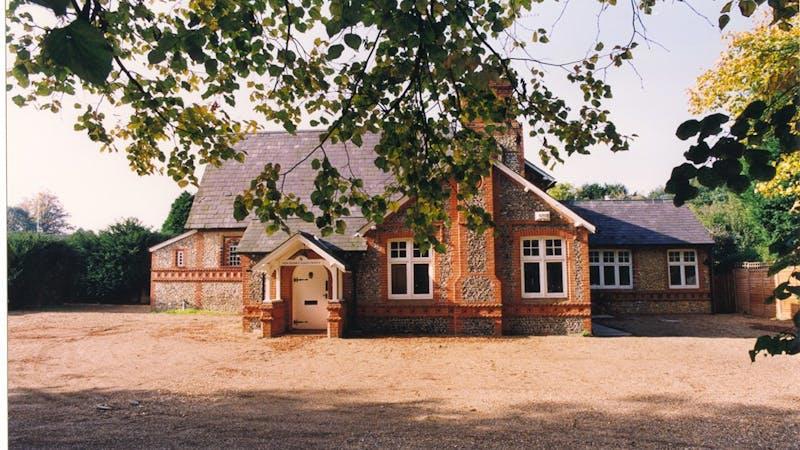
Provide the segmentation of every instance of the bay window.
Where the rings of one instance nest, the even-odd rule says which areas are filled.
[[[557,238],[522,238],[521,243],[522,298],[566,297],[567,293],[566,282],[566,248],[564,240]]]
[[[590,282],[591,288],[632,288],[632,276],[631,255],[629,250],[590,250],[589,255]]]
[[[389,298],[398,299],[433,299],[433,291],[432,259],[429,251],[423,251],[410,239],[405,240],[389,240],[388,256]]]
[[[699,287],[697,263],[697,256],[695,250],[668,250],[668,270],[669,284],[670,288],[695,288]]]

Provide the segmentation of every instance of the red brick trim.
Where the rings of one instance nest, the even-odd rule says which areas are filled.
[[[163,269],[151,271],[151,282],[201,282],[205,281],[210,282],[240,282],[242,279],[242,273],[237,267],[236,270],[204,269]]]

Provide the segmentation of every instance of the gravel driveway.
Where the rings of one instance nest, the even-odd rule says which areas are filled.
[[[142,448],[192,446],[206,447],[341,448],[392,447],[396,448],[673,447],[749,447],[798,448],[800,437],[800,357],[767,358],[751,364],[747,354],[760,330],[752,324],[775,325],[736,316],[650,318],[616,322],[612,326],[635,328],[632,337],[610,338],[562,337],[490,338],[385,338],[333,340],[312,336],[288,336],[270,340],[242,333],[238,316],[179,316],[149,313],[142,309],[117,307],[12,314],[9,319],[9,362],[10,440],[12,447]],[[647,335],[647,321],[667,329]]]

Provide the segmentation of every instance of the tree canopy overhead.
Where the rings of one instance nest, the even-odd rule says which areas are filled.
[[[11,72],[13,102],[22,105],[32,103],[56,111],[64,108],[63,95],[86,90],[94,100],[73,105],[81,111],[76,128],[105,147],[125,150],[132,167],[141,174],[164,170],[182,186],[196,181],[197,165],[246,157],[233,145],[265,121],[278,123],[292,132],[304,121],[323,128],[319,148],[308,156],[317,172],[312,203],[321,213],[317,214],[290,192],[282,192],[281,177],[292,168],[269,165],[236,200],[236,217],[254,213],[276,231],[290,215],[316,222],[324,234],[344,229],[343,216],[360,214],[379,223],[399,194],[417,199],[408,218],[420,241],[436,244],[432,223],[449,221],[443,210],[449,191],[441,187],[455,179],[462,207],[473,229],[491,225],[490,216],[469,200],[499,152],[495,137],[513,118],[523,118],[540,144],[542,159],[559,161],[573,152],[587,152],[595,145],[605,145],[616,151],[628,148],[627,138],[618,132],[602,103],[612,92],[597,71],[629,60],[642,32],[634,19],[629,41],[607,47],[598,42],[592,53],[577,61],[550,63],[536,59],[536,47],[548,43],[547,31],[515,29],[515,21],[535,8],[539,1],[497,2],[482,0],[333,0],[271,1],[193,0],[168,6],[156,3],[61,0],[14,1],[9,4],[9,47],[14,56]],[[367,195],[360,180],[329,166],[324,150],[325,143],[347,140],[359,147],[364,132],[382,132],[376,165],[397,179],[380,195]],[[563,67],[582,100],[568,103],[548,88],[542,68],[548,64]],[[791,14],[790,2],[769,2],[778,21]],[[652,11],[655,0],[630,3],[633,17]],[[507,95],[499,99],[489,85],[500,80],[511,85]],[[758,2],[741,0],[735,1],[744,16],[752,14]],[[244,101],[253,108],[253,115],[241,118],[233,109]],[[33,10],[33,3],[49,8],[50,17]],[[486,125],[481,131],[468,126],[477,121]],[[532,64],[522,71],[518,62]]]

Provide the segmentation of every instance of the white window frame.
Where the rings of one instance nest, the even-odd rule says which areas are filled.
[[[392,239],[387,241],[386,249],[387,259],[387,271],[388,277],[387,294],[389,299],[407,299],[428,300],[433,299],[434,271],[434,266],[432,254],[432,249],[427,250],[427,256],[414,256],[415,246],[419,251],[419,247],[414,243],[413,239]],[[428,293],[424,294],[414,294],[414,280],[413,267],[415,263],[424,263],[428,265],[428,276],[429,280]],[[405,264],[406,268],[406,281],[407,285],[405,294],[392,294],[392,264]],[[391,245],[395,242],[404,242],[406,246],[406,257],[392,257]]]
[[[700,276],[698,261],[698,252],[694,249],[667,249],[667,280],[670,289],[694,289],[699,288]],[[695,270],[695,277],[696,283],[691,285],[686,284],[684,267],[693,266]],[[676,266],[681,267],[680,273],[681,275],[681,284],[677,285],[672,284],[670,273],[671,267]],[[678,252],[680,256],[680,261],[670,261],[670,253],[674,252]],[[685,252],[690,252],[694,254],[694,261],[685,261]]]
[[[567,243],[566,239],[555,236],[525,236],[520,238],[519,248],[520,262],[520,289],[522,298],[567,298],[569,295],[569,282],[567,276]],[[563,292],[557,292],[551,293],[547,291],[547,262],[562,262],[562,268]],[[541,292],[525,292],[525,271],[524,267],[526,262],[539,263],[539,276]],[[561,242],[561,255],[546,255],[546,240],[557,240]],[[538,241],[539,249],[539,255],[535,256],[531,255],[527,256],[524,253],[525,241]]]
[[[600,284],[590,284],[591,289],[633,289],[633,261],[632,251],[625,249],[589,249],[589,260],[590,272],[592,267],[599,267]],[[630,285],[620,285],[619,267],[625,266],[629,267]],[[605,267],[614,267],[615,280],[615,284],[605,284]],[[604,262],[604,252],[613,252],[614,256],[614,262]],[[628,253],[628,262],[620,262],[619,253]],[[591,262],[591,252],[598,252],[598,262]]]
[[[182,249],[177,249],[175,252],[175,266],[179,268],[184,268],[185,266],[185,249],[180,248]]]
[[[226,259],[225,264],[226,267],[241,267],[241,256],[238,252],[238,247],[240,242],[239,238],[225,238],[224,242],[225,248]],[[236,241],[233,244],[229,243],[231,241]]]

